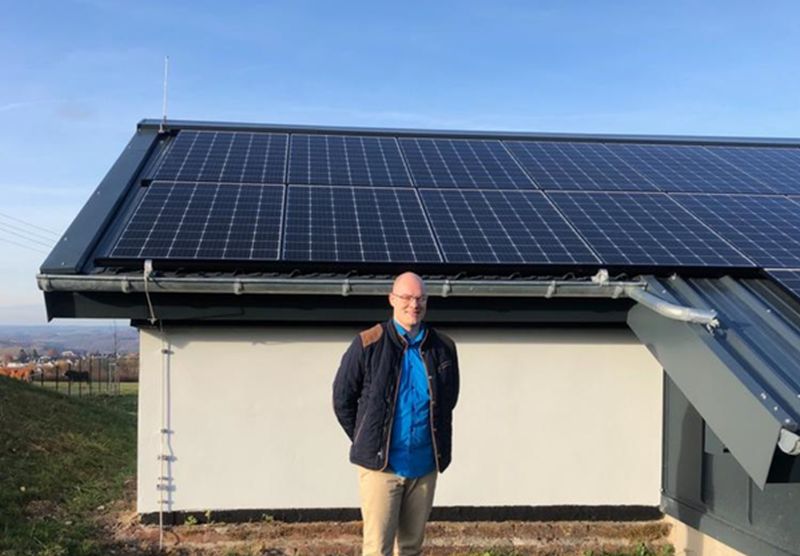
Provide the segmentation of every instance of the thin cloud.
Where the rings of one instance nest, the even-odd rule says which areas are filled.
[[[1,105],[0,106],[0,112],[6,112],[39,105],[48,104],[52,103],[57,101],[49,100],[36,100],[32,101],[25,101],[13,102]]]

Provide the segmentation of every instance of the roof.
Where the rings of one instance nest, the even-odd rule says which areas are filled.
[[[765,485],[776,444],[794,450],[800,411],[800,139],[604,135],[350,128],[143,120],[128,145],[44,263],[38,278],[50,317],[107,317],[178,322],[312,321],[319,322],[370,321],[383,314],[392,274],[411,268],[424,276],[436,301],[429,315],[439,322],[629,324],[758,485]]]
[[[800,139],[780,139],[448,131],[269,125],[144,120],[113,167],[44,263],[42,273],[88,274],[111,265],[142,269],[143,259],[152,259],[157,269],[193,268],[198,270],[390,272],[410,267],[426,272],[510,273],[524,267],[526,272],[591,274],[601,267],[616,272],[652,271],[713,272],[721,267],[736,273],[762,268],[800,268],[800,241],[792,238],[800,226]],[[251,249],[179,249],[183,240],[214,243],[183,225],[195,218],[228,225],[233,236],[244,233],[255,238]],[[204,195],[244,201],[260,210],[258,223],[217,206],[197,208],[192,198]],[[787,245],[776,256],[741,232],[738,219],[754,221]],[[146,209],[156,203],[179,215],[180,225],[175,231]],[[391,222],[401,222],[405,228],[398,240],[389,237]],[[154,248],[152,241],[173,239],[169,250]],[[767,216],[779,211],[783,227],[771,225]],[[265,167],[259,176],[247,175],[254,161]],[[357,228],[355,244],[340,227]],[[164,237],[141,237],[143,226]],[[245,141],[247,153],[237,152]]]
[[[410,269],[429,277],[443,276],[454,280],[553,276],[586,279],[604,268],[613,276],[657,275],[754,277],[766,274],[791,290],[798,282],[788,270],[800,267],[800,178],[800,139],[608,135],[422,130],[143,120],[129,143],[41,267],[49,316],[104,316],[101,310],[66,310],[71,304],[51,303],[64,283],[46,277],[142,276],[146,260],[152,261],[153,277],[175,274],[203,281],[213,274],[241,295],[243,275],[372,277]],[[200,250],[207,227],[227,227],[229,239],[245,232],[252,247],[248,252],[215,250],[213,241]],[[189,257],[175,247],[190,240],[199,246]],[[255,218],[239,209],[258,206],[260,224],[244,226]],[[348,152],[343,136],[359,141],[356,156]],[[212,203],[198,206],[195,198],[205,195],[214,187]],[[247,175],[253,159],[262,165],[258,176]],[[236,138],[247,140],[247,153],[237,152]],[[271,249],[254,250],[269,237]],[[258,145],[262,158],[247,159]],[[400,219],[405,230],[391,228]],[[578,150],[561,152],[562,144]],[[613,151],[613,145],[635,152]]]

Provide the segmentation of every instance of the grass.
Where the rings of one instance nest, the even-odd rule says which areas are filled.
[[[99,508],[122,498],[124,481],[135,475],[136,455],[136,417],[138,384],[122,383],[122,395],[69,396],[0,376],[0,556],[36,554],[47,556],[89,556],[109,554],[112,547],[108,535],[94,519],[105,510]],[[667,556],[674,553],[666,549],[652,550],[643,544],[628,552],[610,553],[588,552],[583,556]],[[520,556],[519,552],[511,547],[471,553],[467,556]],[[261,554],[261,549],[232,551],[227,554]],[[262,518],[265,523],[273,522],[273,516],[265,513]],[[210,511],[205,518],[210,521]]]
[[[0,554],[11,556],[26,554],[59,555],[92,555],[106,553],[98,539],[104,538],[92,518],[101,506],[121,497],[124,480],[135,474],[136,432],[136,394],[126,393],[118,396],[100,395],[78,397],[65,395],[0,377]]]
[[[67,382],[63,379],[57,383],[54,381],[46,381],[42,382],[35,380],[30,384],[59,392],[65,394],[70,391],[72,395],[78,395],[79,390],[82,396],[89,395],[89,387],[87,383],[73,383],[70,390]],[[103,395],[109,393],[114,393],[115,384],[111,384],[109,392],[109,384],[105,382],[96,382],[92,384],[92,395]],[[138,382],[119,382],[120,395],[138,395]]]

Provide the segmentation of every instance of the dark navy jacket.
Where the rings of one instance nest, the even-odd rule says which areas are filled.
[[[357,336],[343,356],[333,384],[333,405],[337,418],[351,441],[350,461],[369,469],[384,470],[388,464],[388,451],[404,351],[407,345],[390,320],[362,332]],[[459,371],[455,345],[451,339],[427,326],[420,350],[426,369],[431,397],[431,431],[438,472],[444,472],[451,460],[452,430],[452,412],[457,402],[459,387]]]

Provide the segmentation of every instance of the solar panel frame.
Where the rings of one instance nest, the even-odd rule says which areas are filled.
[[[772,196],[672,193],[671,198],[677,202],[759,266],[763,268],[791,268],[800,267],[800,203],[788,197]]]
[[[401,137],[399,143],[414,183],[419,188],[453,188],[529,190],[537,189],[536,185],[505,147],[502,141],[485,139]],[[494,172],[499,172],[499,177],[495,177]]]
[[[382,263],[441,263],[443,259],[432,230],[428,222],[416,191],[412,188],[395,188],[299,185],[291,184],[288,189],[284,239],[281,260],[297,262]],[[354,228],[341,230],[349,223],[354,223]],[[344,224],[336,219],[345,213]]]
[[[199,130],[181,130],[168,146],[160,160],[151,173],[150,178],[155,181],[232,183],[273,184],[285,182],[289,148],[289,134],[254,132],[211,131]],[[241,170],[235,171],[237,161],[240,161]]]
[[[396,138],[385,136],[351,135],[292,134],[290,142],[288,184],[301,185],[398,187],[411,188],[413,184]]]
[[[523,264],[594,265],[600,261],[541,191],[450,189],[423,188],[418,191],[447,263],[494,264]],[[545,242],[554,242],[555,248]]]
[[[603,264],[637,266],[745,267],[753,267],[754,263],[742,255],[717,234],[664,193],[635,192],[548,191],[547,194],[560,211],[599,256]]]
[[[538,186],[544,190],[647,191],[659,191],[656,186],[629,166],[625,162],[614,156],[605,144],[594,142],[505,141],[504,144]]]
[[[108,258],[113,259],[224,260],[277,260],[283,232],[283,206],[285,198],[285,186],[278,184],[263,185],[196,182],[155,181],[148,186],[108,251]]]
[[[727,162],[714,155],[704,147],[699,145],[654,144],[636,143],[605,143],[611,153],[664,192],[742,193],[756,194],[771,193],[771,189]]]

